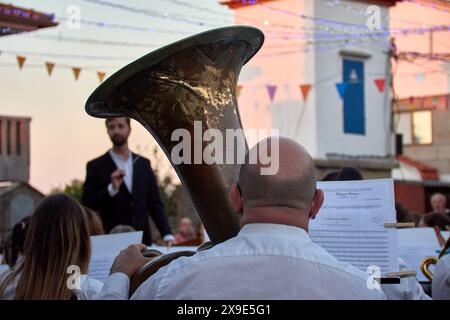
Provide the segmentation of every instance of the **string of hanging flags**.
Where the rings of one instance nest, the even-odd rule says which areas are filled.
[[[304,102],[306,102],[308,98],[310,92],[314,85],[315,84],[305,83],[299,85],[300,92]],[[338,83],[334,83],[338,94],[341,99],[344,99],[348,86],[352,84],[348,82],[342,82]],[[265,87],[271,102],[274,102],[277,92],[278,86],[273,84],[269,84],[265,86]],[[377,90],[382,94],[385,90],[386,78],[378,78],[373,80],[375,86]],[[239,84],[237,87],[237,95],[238,99],[244,89],[245,85]]]
[[[78,80],[83,69],[82,67],[74,66],[58,65],[53,62],[47,61],[43,62],[43,66],[46,70],[49,77],[51,77],[53,73],[55,66],[63,68],[70,68],[74,77],[75,81],[79,81]],[[27,57],[23,55],[17,55],[16,58],[17,63],[19,70],[22,70],[27,67]],[[96,71],[96,73],[100,83],[104,80],[106,76],[106,72],[102,71]],[[35,66],[37,65],[32,65]]]

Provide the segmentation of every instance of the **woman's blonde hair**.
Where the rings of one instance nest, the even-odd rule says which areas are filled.
[[[79,266],[81,274],[87,273],[91,250],[87,216],[81,205],[73,197],[63,194],[55,194],[44,199],[33,215],[25,243],[23,264],[7,278],[0,288],[0,296],[4,291],[8,282],[20,273],[20,277],[16,290],[15,299],[52,299],[67,300],[73,298],[73,292],[68,288],[67,281],[71,274],[67,273],[67,268],[72,265]]]
[[[105,234],[105,233],[102,221],[98,213],[95,211],[85,206],[83,206],[84,210],[85,210],[89,225],[89,232],[90,236],[101,235]]]

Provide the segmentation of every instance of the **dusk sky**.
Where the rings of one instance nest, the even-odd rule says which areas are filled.
[[[31,116],[31,184],[46,193],[55,187],[62,187],[73,179],[84,179],[86,162],[104,153],[110,146],[103,120],[89,117],[84,110],[86,100],[99,84],[97,71],[105,72],[108,76],[130,62],[162,46],[194,34],[218,27],[233,25],[235,20],[233,11],[222,5],[216,0],[153,0],[113,1],[101,0],[13,0],[12,4],[21,7],[54,14],[59,26],[36,32],[0,37],[0,88],[1,98],[0,115]],[[412,95],[439,94],[447,92],[450,83],[446,69],[448,64],[428,61],[422,65],[402,63],[396,74],[403,79],[396,82],[397,93],[401,97]],[[448,13],[418,6],[404,1],[390,10],[390,27],[415,28],[423,26],[448,24]],[[151,158],[151,152],[156,144],[153,139],[141,125],[133,121],[130,142],[131,149]],[[428,51],[428,34],[420,35],[399,36],[397,43],[407,50]],[[436,32],[434,46],[435,52],[448,52],[448,32]],[[80,10],[82,22],[80,29],[69,28],[68,21],[74,8]],[[252,25],[270,31],[269,21],[259,21],[253,18]],[[168,172],[171,164],[162,156],[163,161],[152,164]],[[27,57],[23,70],[19,70],[16,59],[17,54]],[[47,73],[45,62],[56,63],[51,78]],[[75,81],[71,67],[82,68],[79,80]],[[278,46],[267,32],[265,46]],[[262,122],[262,116],[257,117],[252,113],[245,115],[247,119]],[[263,86],[259,98],[268,100]],[[426,72],[426,82],[416,76]],[[417,9],[427,13],[417,18]],[[256,101],[256,95],[251,90],[244,94],[251,94]],[[121,9],[110,5],[121,4]]]
[[[27,34],[0,37],[0,85],[2,98],[0,113],[6,115],[31,116],[32,120],[31,125],[31,184],[46,193],[55,187],[60,187],[74,179],[84,179],[86,162],[104,153],[110,146],[103,120],[90,117],[85,113],[84,108],[87,98],[100,83],[96,71],[107,71],[107,76],[128,63],[161,46],[211,28],[234,24],[233,11],[213,0],[202,0],[194,2],[199,6],[209,9],[203,11],[192,9],[180,4],[187,1],[174,1],[152,0],[151,14],[166,15],[170,18],[159,18],[140,13],[135,13],[82,0],[66,1],[44,0],[16,0],[11,3],[17,6],[55,14],[60,23],[58,27]],[[82,20],[116,24],[135,27],[163,29],[152,31],[126,30],[122,28],[99,27],[82,24],[80,29],[69,29],[66,21],[61,20],[69,16],[67,10],[72,5],[79,6]],[[149,158],[154,145],[153,139],[139,123],[133,121],[130,146],[133,151],[139,151]],[[134,8],[149,9],[149,1],[143,0],[120,2]],[[16,59],[17,53],[27,57],[24,67],[19,71]],[[55,63],[55,67],[50,78],[44,65],[46,61]],[[71,67],[82,67],[79,79],[75,81]],[[122,45],[99,44],[91,43],[92,39],[104,42],[122,42]],[[191,23],[185,20],[198,20],[205,18],[206,26]],[[84,39],[83,42],[72,42],[71,38]],[[182,12],[183,19],[175,15]],[[162,168],[169,167],[166,160]],[[224,12],[222,16],[215,12]]]

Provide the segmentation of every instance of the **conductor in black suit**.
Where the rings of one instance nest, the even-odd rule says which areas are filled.
[[[103,155],[87,163],[85,182],[83,188],[82,203],[86,206],[99,212],[106,232],[108,232],[117,225],[130,225],[136,230],[143,230],[143,244],[150,245],[152,241],[148,217],[150,214],[164,241],[172,242],[174,238],[160,198],[157,182],[148,159],[131,152],[128,147],[128,138],[131,131],[130,119],[125,117],[106,119],[107,132],[113,144],[112,148]]]

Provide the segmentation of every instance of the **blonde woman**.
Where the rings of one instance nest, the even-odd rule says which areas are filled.
[[[46,198],[36,210],[33,216],[25,242],[24,253],[24,260],[20,266],[3,276],[0,280],[0,299],[56,299],[60,300],[81,299],[95,299],[95,294],[102,289],[103,284],[85,275],[87,273],[91,250],[89,232],[89,222],[85,211],[75,199],[65,194],[55,194]],[[81,274],[79,278],[75,276]]]

